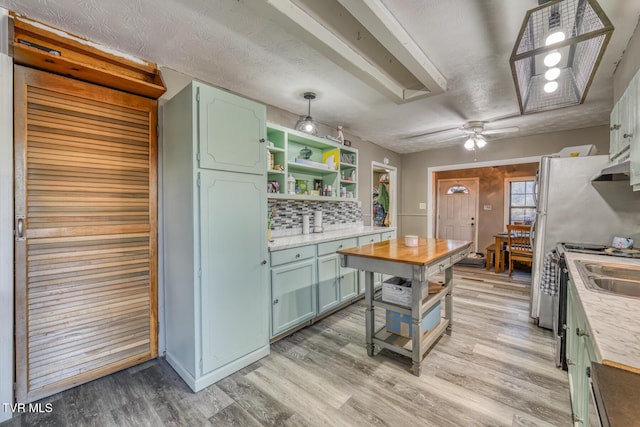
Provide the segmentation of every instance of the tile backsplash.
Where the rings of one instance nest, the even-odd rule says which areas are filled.
[[[302,228],[302,215],[310,215],[310,221],[313,225],[313,218],[315,210],[322,210],[323,225],[332,225],[358,223],[362,221],[362,211],[358,204],[357,200],[350,202],[334,202],[312,201],[284,200],[268,200],[268,209],[270,210],[275,206],[275,215],[272,222],[272,230],[284,230]]]

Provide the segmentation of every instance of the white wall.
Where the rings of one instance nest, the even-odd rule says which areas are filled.
[[[13,220],[13,79],[12,60],[8,55],[8,11],[0,7],[0,406],[0,422],[10,418],[11,412],[5,412],[3,403],[13,403]]]

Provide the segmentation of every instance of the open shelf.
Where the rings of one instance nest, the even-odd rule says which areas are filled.
[[[412,349],[413,342],[412,338],[404,337],[387,331],[385,325],[376,331],[373,338],[373,343],[377,346],[388,349],[408,357],[412,357],[413,350]],[[449,319],[441,318],[440,322],[432,329],[423,334],[421,342],[421,358],[424,358],[426,352],[446,330],[450,323]]]
[[[310,172],[319,173],[323,175],[328,174],[336,174],[339,172],[333,168],[333,170],[321,168],[313,166],[300,163],[293,162],[289,162],[288,165],[289,170],[291,171]]]

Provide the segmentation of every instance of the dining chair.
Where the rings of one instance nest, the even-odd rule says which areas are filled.
[[[531,225],[513,225],[507,224],[507,231],[508,236],[507,241],[507,249],[509,256],[509,276],[512,276],[514,261],[520,261],[526,263],[531,266],[533,254],[531,236]]]

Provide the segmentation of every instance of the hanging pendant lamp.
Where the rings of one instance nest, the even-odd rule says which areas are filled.
[[[596,0],[539,0],[540,6],[527,12],[510,59],[511,68],[521,113],[526,114],[566,107],[583,103],[614,29],[611,23]]]
[[[311,100],[316,99],[316,94],[312,92],[307,92],[303,95],[308,101],[308,114],[300,119],[297,123],[295,127],[296,130],[300,131],[314,135],[317,135],[318,131],[317,127],[310,114],[310,108]]]

